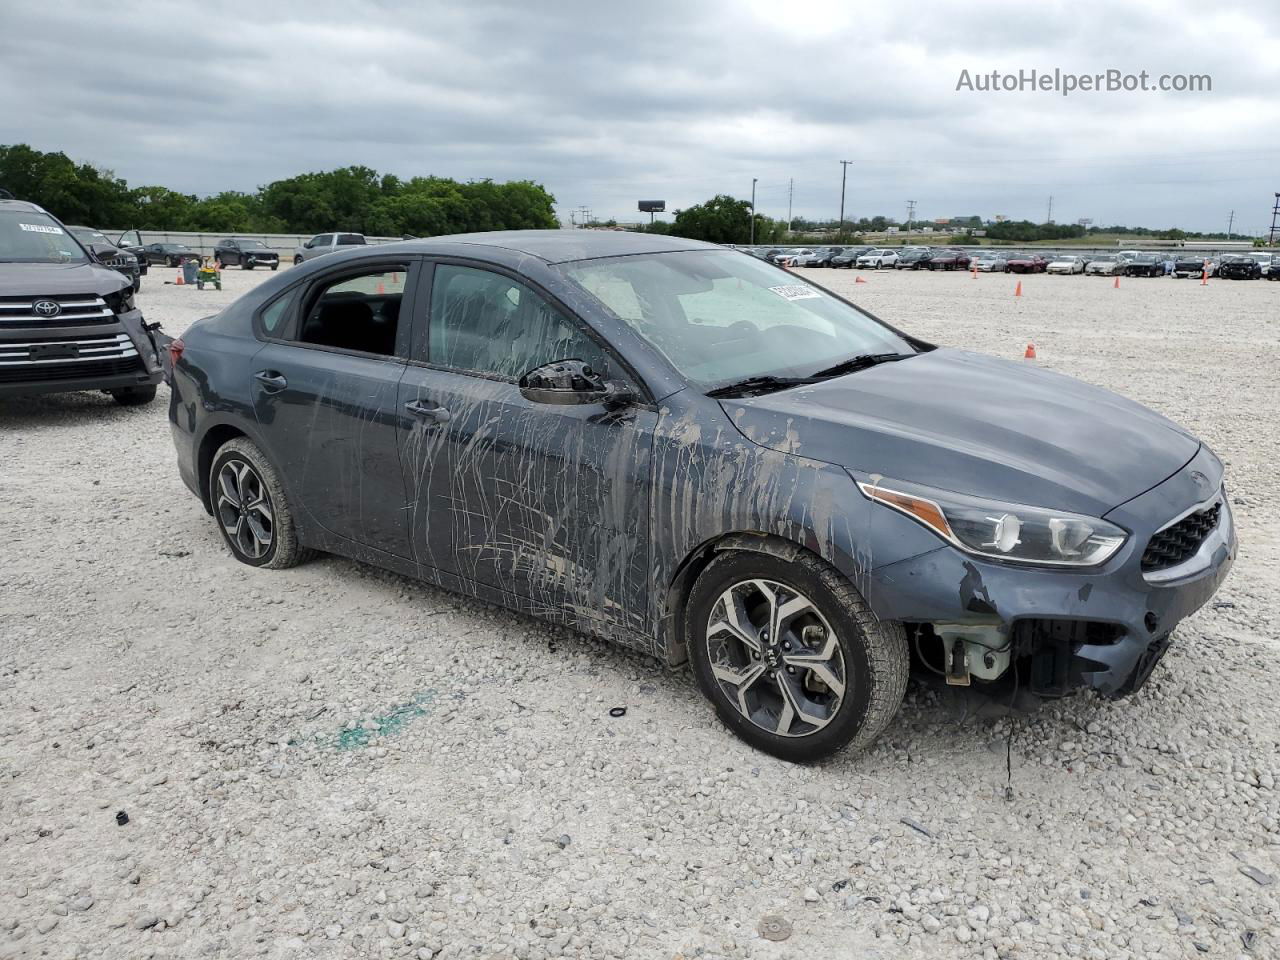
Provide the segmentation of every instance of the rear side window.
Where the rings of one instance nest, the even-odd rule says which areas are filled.
[[[279,297],[265,308],[260,314],[259,319],[263,331],[269,336],[279,336],[294,299],[295,291],[289,291]]]
[[[298,336],[299,342],[386,356],[395,355],[398,324],[406,279],[406,266],[383,266],[357,274],[348,274],[332,281],[313,292],[309,299]]]

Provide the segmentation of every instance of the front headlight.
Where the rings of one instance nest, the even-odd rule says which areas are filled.
[[[915,487],[909,493],[891,481],[858,482],[859,489],[870,499],[899,511],[924,525],[952,544],[970,553],[1001,560],[1032,564],[1068,566],[1096,566],[1112,557],[1128,537],[1126,531],[1102,519],[1025,505],[1006,503],[958,494]]]

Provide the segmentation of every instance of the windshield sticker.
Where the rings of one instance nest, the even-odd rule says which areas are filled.
[[[63,234],[63,230],[59,227],[46,225],[19,223],[20,228],[24,231],[31,232],[58,235]]]
[[[791,301],[821,297],[819,292],[805,285],[794,284],[774,286],[768,289],[784,299]]]

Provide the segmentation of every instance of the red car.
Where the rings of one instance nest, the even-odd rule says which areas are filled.
[[[1038,254],[1015,254],[1008,259],[1008,271],[1015,273],[1042,273],[1046,271],[1048,263],[1046,258]]]
[[[921,264],[931,270],[963,270],[969,268],[971,259],[967,253],[957,250],[940,250],[933,254]]]

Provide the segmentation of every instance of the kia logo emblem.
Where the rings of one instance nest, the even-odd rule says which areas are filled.
[[[1196,469],[1191,472],[1191,478],[1200,490],[1207,492],[1210,486],[1209,478],[1204,474]]]
[[[33,303],[33,309],[34,315],[47,319],[56,317],[60,314],[62,309],[60,304],[51,300],[40,300]]]

